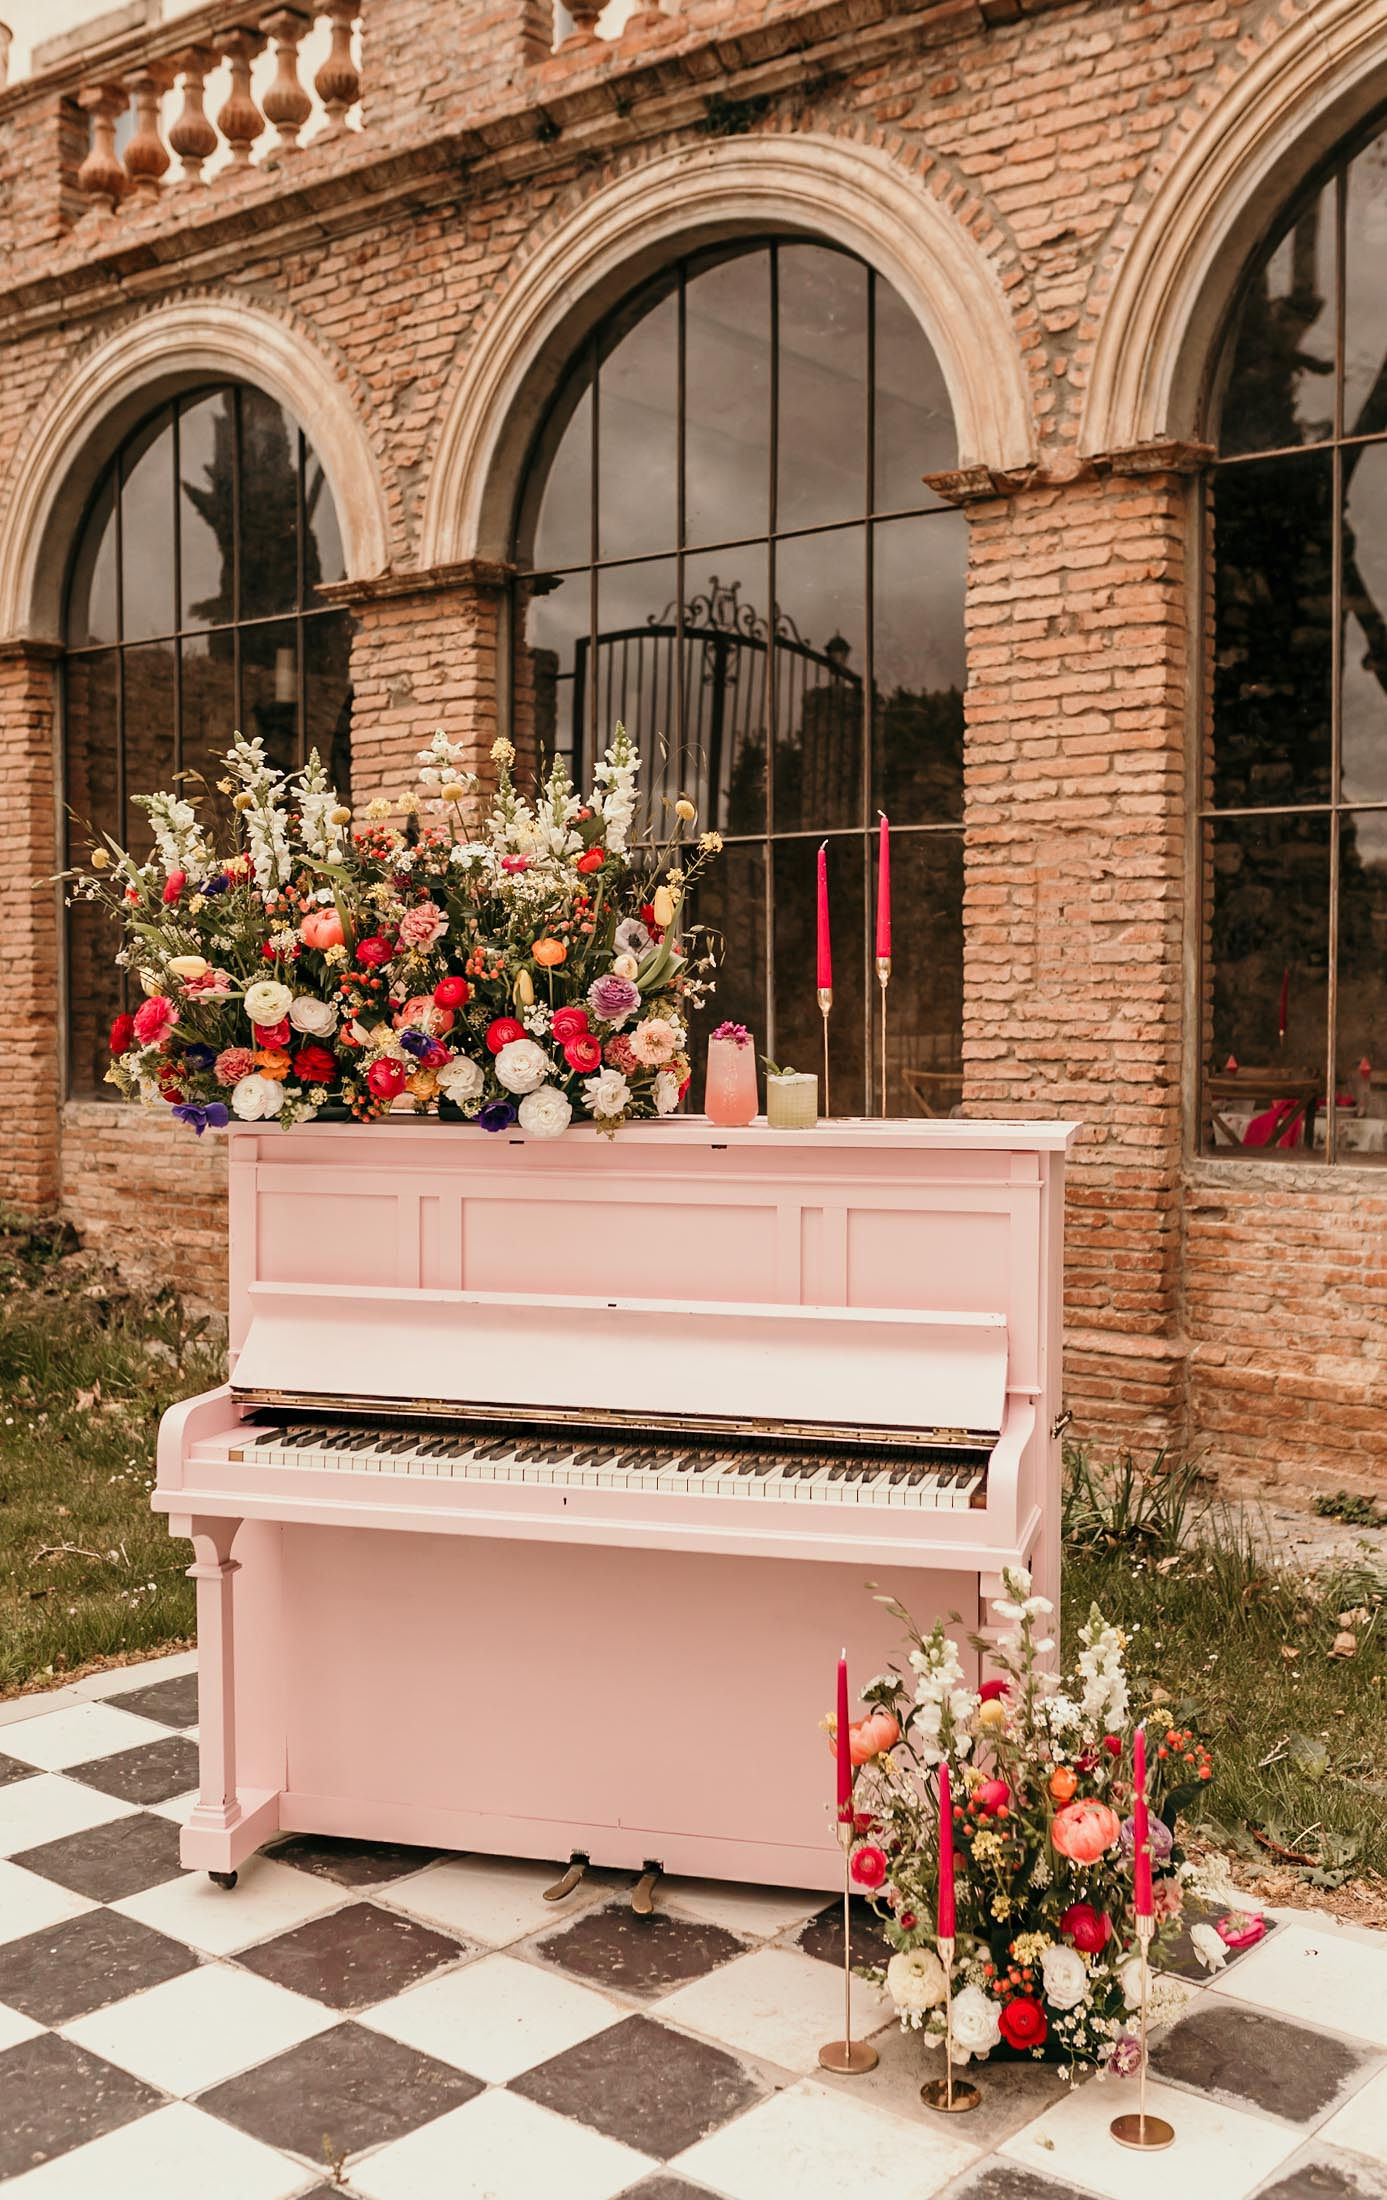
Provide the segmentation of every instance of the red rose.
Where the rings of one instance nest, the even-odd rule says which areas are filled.
[[[256,1045],[265,1049],[278,1049],[288,1045],[291,1035],[290,1020],[286,1017],[271,1025],[251,1024]]]
[[[605,859],[604,850],[595,846],[590,848],[576,861],[575,868],[581,874],[592,874],[601,868]]]
[[[381,967],[392,959],[393,949],[391,943],[386,939],[377,935],[368,937],[360,941],[356,950],[356,959],[368,967]]]
[[[561,1045],[569,1040],[586,1036],[589,1030],[588,1012],[580,1006],[565,1006],[554,1012],[551,1022],[551,1029],[554,1040]]]
[[[1043,2011],[1037,2002],[1025,1996],[1016,1996],[1001,2009],[998,2021],[1002,2035],[1008,2045],[1018,2050],[1025,2050],[1041,2046],[1047,2037],[1048,2025]]]
[[[436,1005],[447,1010],[453,1010],[467,1003],[471,996],[471,988],[466,980],[458,976],[449,976],[440,981],[434,988],[433,999]]]
[[[122,1055],[131,1048],[135,1035],[134,1016],[125,1012],[115,1018],[110,1030],[109,1049],[113,1056]]]
[[[332,1052],[321,1045],[309,1044],[299,1048],[293,1057],[294,1071],[301,1082],[328,1084],[334,1080],[336,1073],[336,1064]]]
[[[883,1851],[875,1845],[863,1845],[853,1853],[851,1861],[852,1878],[859,1884],[869,1889],[875,1889],[881,1886],[885,1879],[887,1871],[887,1860]]]
[[[598,1039],[590,1035],[583,1035],[566,1041],[563,1050],[565,1058],[570,1068],[579,1074],[588,1074],[599,1069],[602,1057],[602,1045]]]
[[[492,1021],[485,1035],[485,1043],[491,1054],[496,1055],[507,1045],[526,1036],[523,1026],[514,1018],[502,1017]]]
[[[995,1701],[1005,1696],[1010,1692],[1006,1679],[994,1678],[983,1683],[979,1691],[979,1702]]]
[[[164,887],[162,897],[164,904],[171,905],[177,902],[186,883],[186,873],[181,869],[175,869],[169,874]]]
[[[393,1099],[405,1088],[409,1072],[405,1064],[393,1058],[385,1057],[372,1064],[367,1075],[368,1087],[377,1098]]]
[[[1060,1919],[1060,1930],[1068,1935],[1080,1953],[1095,1954],[1100,1952],[1110,1936],[1112,1928],[1108,1917],[1087,1903],[1075,1903],[1068,1908]]]
[[[1114,1757],[1119,1757],[1122,1752],[1122,1742],[1120,1737],[1112,1733],[1104,1737],[1102,1746],[1107,1753]]]

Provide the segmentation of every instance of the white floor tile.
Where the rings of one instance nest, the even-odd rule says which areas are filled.
[[[374,2008],[359,2021],[407,2045],[493,2083],[502,2083],[605,2029],[627,2013],[600,1994],[550,1971],[498,1954],[420,1984]]]
[[[238,1885],[232,1890],[214,1886],[203,1872],[193,1872],[112,1904],[113,1908],[208,1954],[227,1954],[287,1930],[346,1903],[347,1891],[329,1881],[259,1856],[240,1866]]]
[[[38,2035],[45,2028],[7,2005],[0,2004],[0,2052]]]
[[[54,1774],[39,1774],[32,1778],[16,1780],[0,1789],[0,1857],[6,1857],[135,1812],[135,1805]]]
[[[791,1926],[803,1923],[825,1907],[828,1897],[803,1890],[703,1880],[673,1878],[660,1881],[659,1905],[716,1924],[751,1938],[771,1938]]]
[[[1316,2134],[1317,2140],[1365,2155],[1380,2163],[1387,2163],[1387,2071],[1383,2071],[1350,2099]]]
[[[168,1738],[170,1729],[98,1701],[34,1717],[6,1729],[3,1754],[50,1772]]]
[[[182,1794],[145,1807],[154,1813],[166,1817],[180,1826],[186,1823],[198,1799],[198,1790],[192,1789]]]
[[[1172,2148],[1147,2154],[1117,2144],[1108,2130],[1114,2116],[1137,2111],[1138,2089],[1134,2080],[1087,2083],[1005,2142],[1000,2152],[1032,2168],[1062,2178],[1110,2200],[1169,2200],[1173,2192],[1183,2200],[1243,2200],[1303,2143],[1304,2134],[1292,2126],[1214,2103],[1203,2096],[1154,2083],[1148,2087],[1147,2110],[1171,2122],[1177,2135]]]
[[[794,1950],[768,1948],[740,1957],[703,1978],[666,1995],[656,2006],[661,2018],[792,2070],[806,2072],[816,2067],[820,2047],[843,2031],[843,1979],[838,1968]],[[883,1995],[856,1978],[853,1985],[854,2031],[864,2038],[893,2018],[893,2008]]]
[[[352,2185],[370,2200],[561,2200],[611,2200],[657,2166],[649,2158],[599,2134],[504,2091],[489,2091],[349,2169]]]
[[[779,2094],[674,2158],[669,2172],[708,2184],[731,2200],[769,2200],[769,2196],[791,2192],[799,2200],[929,2200],[977,2158],[978,2150],[961,2136],[922,2120],[918,2131],[806,2081]]]
[[[1271,1938],[1214,1979],[1213,1989],[1234,1999],[1308,2023],[1315,2024],[1387,2047],[1387,1938],[1378,1949],[1358,1937],[1339,1933],[1332,1925],[1309,1927],[1285,1925]]]
[[[165,2108],[22,2175],[5,2185],[5,2200],[135,2200],[258,2200],[288,2200],[306,2187],[304,2167],[186,2103]]]
[[[560,1904],[545,1903],[542,1892],[561,1875],[557,1866],[479,1857],[464,1857],[433,1864],[408,1880],[392,1885],[384,1897],[389,1905],[467,1938],[497,1947],[507,1945],[584,1907],[585,1897],[582,1887]],[[611,1893],[608,1887],[594,1884],[586,1900]]]
[[[81,1914],[95,1906],[88,1900],[35,1873],[7,1861],[0,1860],[0,1944],[41,1930]]]
[[[61,2029],[80,2045],[174,2095],[191,2095],[285,2052],[338,2021],[336,2011],[245,1971],[213,1962],[117,2003]]]

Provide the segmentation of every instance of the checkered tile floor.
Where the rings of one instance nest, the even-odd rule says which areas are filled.
[[[247,1867],[231,1892],[179,1871],[176,1836],[195,1771],[192,1661],[172,1660],[0,1708],[0,2180],[5,2200],[436,2200],[777,2200],[930,2200],[1138,2200],[1179,2189],[1180,2200],[1387,2200],[1387,1938],[1289,1915],[1213,1983],[1196,1985],[1157,2045],[1152,2103],[1177,2126],[1176,2153],[1139,2157],[1115,2147],[1106,2126],[1135,2086],[1091,2083],[1072,2090],[1037,2065],[986,2068],[982,2110],[949,2124],[919,2105],[925,2057],[867,1988],[856,1991],[860,2029],[875,2034],[881,2066],[868,2078],[838,2081],[817,2070],[817,2047],[839,2030],[841,1938],[835,1910],[794,1891],[668,1881],[650,1920],[630,1912],[628,1878],[593,1876],[557,1911],[540,1898],[552,1868],[305,1837],[287,1839]]]

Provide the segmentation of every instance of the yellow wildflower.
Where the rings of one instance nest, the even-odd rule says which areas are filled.
[[[386,818],[390,815],[390,803],[382,798],[375,798],[367,806],[366,813],[367,819],[378,820]]]
[[[91,851],[90,859],[91,867],[95,870],[103,870],[109,866],[110,860],[108,852],[104,848],[98,847]]]
[[[444,802],[456,804],[461,802],[465,799],[466,789],[459,782],[451,782],[440,789],[441,798]]]
[[[723,851],[723,840],[720,833],[711,830],[705,832],[700,836],[698,844],[701,852],[710,855],[714,855]]]
[[[500,737],[493,743],[490,753],[492,760],[499,765],[507,765],[513,762],[516,754],[513,743],[505,737]]]
[[[690,822],[695,818],[696,812],[694,804],[685,797],[681,796],[675,803],[675,816],[683,822]]]
[[[343,827],[350,822],[352,814],[351,809],[343,805],[336,808],[330,813],[330,821],[334,826]]]
[[[239,813],[243,813],[253,806],[254,798],[249,792],[242,791],[236,794],[233,799],[233,809]]]

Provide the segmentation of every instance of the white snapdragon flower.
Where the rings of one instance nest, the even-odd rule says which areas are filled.
[[[308,853],[321,861],[333,861],[340,853],[344,829],[333,817],[343,806],[338,792],[329,781],[315,746],[293,786],[293,797],[299,813],[299,829],[302,842]]]
[[[284,1092],[280,1083],[254,1072],[238,1081],[231,1093],[231,1107],[238,1118],[245,1121],[253,1121],[271,1118],[279,1114],[284,1104]]]
[[[999,2043],[1001,2036],[997,2006],[977,1985],[968,1985],[952,1998],[952,2026],[956,2061],[965,2062],[972,2056],[984,2057]]]
[[[945,1975],[938,1956],[928,1947],[899,1952],[891,1957],[886,1970],[886,1988],[904,2024],[915,2021],[942,2002],[945,1995]]]
[[[1120,1730],[1125,1722],[1128,1709],[1128,1687],[1122,1660],[1125,1640],[1120,1630],[1102,1621],[1096,1613],[1080,1630],[1081,1649],[1075,1662],[1084,1680],[1080,1703],[1081,1713],[1099,1731]]]
[[[608,1119],[620,1115],[630,1103],[631,1097],[630,1089],[620,1071],[612,1067],[606,1067],[598,1074],[584,1080],[584,1105],[595,1118]]]
[[[911,1719],[912,1738],[921,1761],[926,1767],[940,1763],[950,1752],[964,1756],[971,1746],[971,1738],[956,1731],[975,1713],[978,1698],[966,1685],[957,1649],[951,1638],[940,1629],[926,1640],[924,1649],[910,1652],[910,1662],[918,1676],[915,1696],[916,1706]]]
[[[603,819],[605,846],[613,853],[625,853],[636,806],[636,780],[639,768],[639,757],[623,724],[618,721],[610,745],[594,770],[594,810]]]
[[[314,996],[305,994],[296,996],[291,1000],[288,1012],[290,1022],[294,1029],[315,1038],[327,1038],[335,1032],[338,1021],[338,1011],[333,1005]]]
[[[572,1118],[572,1105],[566,1095],[554,1085],[543,1084],[521,1100],[518,1110],[519,1127],[529,1136],[541,1139],[558,1137],[566,1130]]]
[[[261,980],[246,989],[244,1003],[246,1014],[255,1025],[273,1026],[291,1013],[294,998],[289,987],[276,980]]]
[[[450,1102],[460,1107],[480,1096],[485,1086],[485,1073],[477,1061],[459,1054],[440,1067],[436,1074],[439,1086]]]
[[[544,1049],[531,1039],[513,1040],[500,1049],[495,1059],[494,1070],[498,1082],[508,1091],[515,1094],[530,1094],[543,1084],[549,1074],[550,1060]]]
[[[1054,2008],[1065,2011],[1074,2008],[1085,2000],[1088,1990],[1088,1973],[1082,1957],[1076,1949],[1066,1945],[1055,1945],[1044,1950],[1041,1961],[1045,1997]]]
[[[286,883],[294,863],[287,838],[287,820],[280,802],[285,785],[284,774],[268,762],[260,736],[248,741],[238,735],[225,757],[229,776],[240,783],[243,792],[250,797],[250,805],[241,814],[256,882],[262,893]]]
[[[212,860],[203,840],[193,805],[169,792],[133,797],[132,802],[146,812],[165,872],[203,870],[210,867]]]

